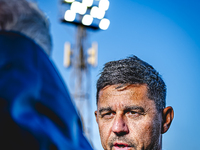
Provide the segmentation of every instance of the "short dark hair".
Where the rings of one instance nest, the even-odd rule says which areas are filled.
[[[148,93],[148,98],[155,101],[155,104],[158,111],[164,110],[162,109],[165,108],[166,102],[166,86],[160,74],[150,65],[144,61],[135,56],[132,56],[125,59],[123,59],[116,61],[112,61],[105,64],[103,70],[100,74],[100,76],[97,82],[97,88],[96,101],[98,105],[98,101],[99,95],[100,90],[109,85],[115,85],[119,84],[123,85],[132,84],[145,84],[147,85]]]

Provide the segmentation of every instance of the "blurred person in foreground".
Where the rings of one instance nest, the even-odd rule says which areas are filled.
[[[98,124],[101,140],[102,145],[105,150],[162,150],[162,134],[166,132],[169,128],[174,116],[173,108],[169,106],[166,108],[166,86],[164,82],[159,74],[152,66],[135,56],[133,56],[126,59],[119,60],[106,63],[97,82],[97,111],[95,111],[96,120]]]
[[[48,56],[51,54],[51,39],[49,31],[49,24],[47,19],[44,14],[40,11],[35,3],[30,2],[23,0],[0,0],[0,82],[0,129],[1,149],[35,150],[74,150],[83,149],[88,150],[92,149],[90,145],[83,134],[81,121],[73,104],[64,83],[57,72]]]

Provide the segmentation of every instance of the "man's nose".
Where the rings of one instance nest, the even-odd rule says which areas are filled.
[[[123,117],[123,115],[120,115],[116,116],[116,117],[113,124],[112,129],[112,130],[116,135],[121,136],[122,136],[129,133],[129,130],[127,125]]]

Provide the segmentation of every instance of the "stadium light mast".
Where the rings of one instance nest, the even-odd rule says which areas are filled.
[[[87,41],[87,29],[92,29],[93,31],[102,30],[107,30],[111,22],[106,18],[106,12],[109,7],[109,0],[61,0],[61,5],[64,7],[62,15],[61,22],[66,23],[74,24],[76,26],[77,30],[75,46],[72,49],[70,43],[66,42],[64,47],[64,67],[72,67],[72,72],[70,80],[71,84],[70,89],[71,87],[71,93],[75,101],[75,103],[81,116],[84,128],[84,131],[88,139],[91,141],[92,137],[92,126],[91,115],[94,112],[91,112],[90,89],[91,85],[90,72],[91,66],[94,67],[97,65],[97,56],[98,46],[96,42],[92,43],[92,47],[88,49],[86,45]]]

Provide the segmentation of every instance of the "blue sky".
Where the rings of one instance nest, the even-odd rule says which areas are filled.
[[[98,133],[98,130],[93,113],[96,108],[95,102],[96,82],[98,78],[98,74],[106,62],[119,59],[124,58],[133,54],[146,61],[155,67],[159,71],[167,85],[167,105],[173,106],[175,113],[175,118],[169,131],[163,135],[163,150],[177,150],[200,149],[199,144],[200,140],[199,136],[200,132],[199,126],[200,122],[198,109],[200,104],[200,81],[199,77],[200,71],[200,21],[199,17],[200,13],[200,2],[197,0],[172,0],[156,0],[123,0],[125,1],[110,0],[110,8],[107,13],[107,16],[111,22],[109,29],[104,31],[89,32],[88,43],[90,44],[94,41],[98,42],[98,66],[95,68],[91,68],[91,104],[92,106],[91,115],[93,127],[93,142],[96,150],[102,150]],[[49,1],[45,0],[37,0],[39,6],[48,16],[51,23],[51,32],[53,39],[53,49],[52,58],[61,75],[68,86],[69,84],[71,70],[63,67],[63,55],[64,43],[67,41],[75,45],[75,27],[65,24],[60,23],[59,18],[59,0],[53,0]]]

